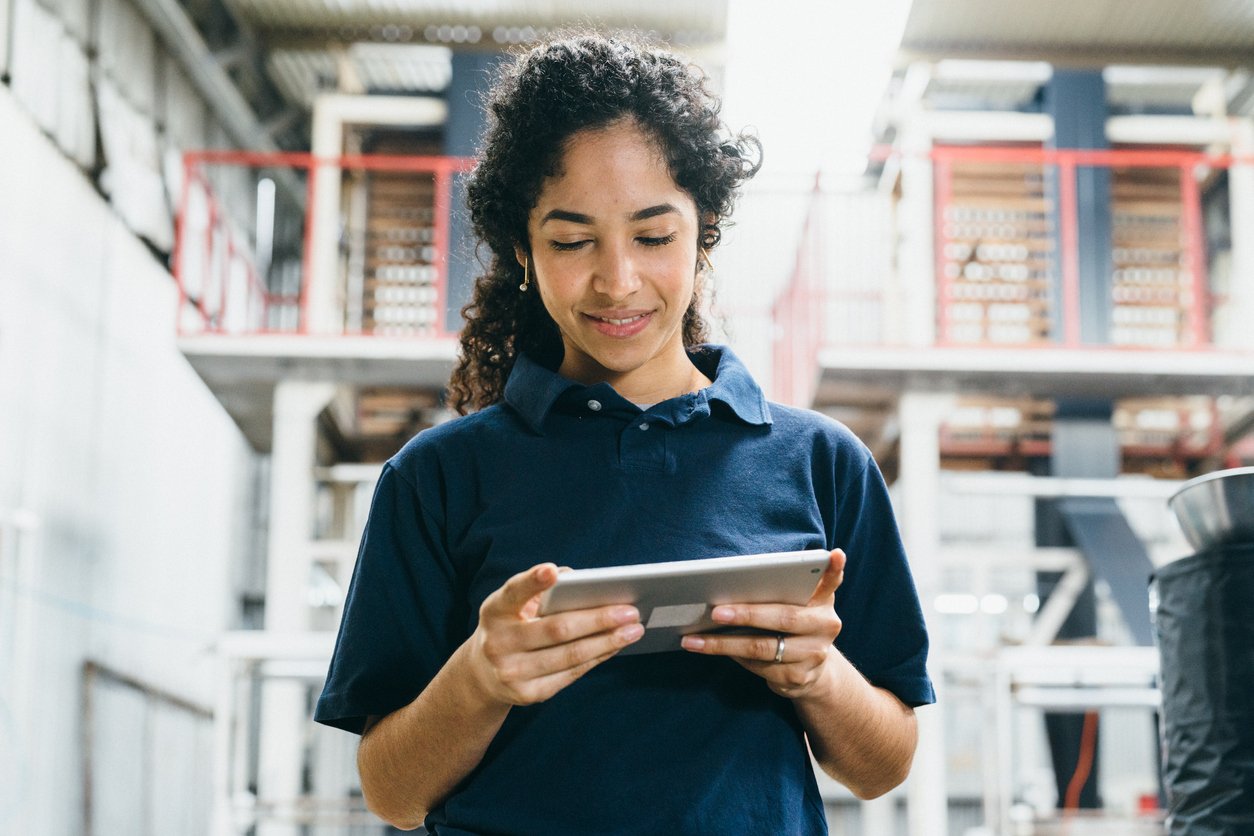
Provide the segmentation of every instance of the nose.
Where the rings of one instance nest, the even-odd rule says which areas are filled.
[[[626,246],[610,245],[600,248],[594,268],[592,283],[593,290],[615,302],[626,300],[643,285],[635,262]]]

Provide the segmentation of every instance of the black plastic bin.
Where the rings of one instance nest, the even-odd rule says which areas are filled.
[[[1159,569],[1152,580],[1151,601],[1155,611],[1154,630],[1161,658],[1163,711],[1164,783],[1168,798],[1168,831],[1171,836],[1254,836],[1254,543],[1214,548],[1180,559]]]

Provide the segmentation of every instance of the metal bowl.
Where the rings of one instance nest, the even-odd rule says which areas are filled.
[[[1189,480],[1167,501],[1176,516],[1190,545],[1199,551],[1219,546],[1240,543],[1254,543],[1254,467],[1243,467],[1214,472]]]

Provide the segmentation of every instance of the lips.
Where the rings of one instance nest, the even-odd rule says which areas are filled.
[[[594,314],[586,313],[582,315],[598,332],[610,337],[630,337],[642,331],[651,321],[654,311],[648,310],[627,310],[623,311],[607,311]]]

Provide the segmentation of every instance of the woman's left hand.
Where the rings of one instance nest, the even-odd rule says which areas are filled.
[[[763,679],[776,694],[793,699],[804,696],[820,681],[834,651],[833,643],[843,626],[834,609],[834,593],[843,580],[845,554],[838,549],[831,552],[829,563],[809,601],[803,606],[780,604],[741,604],[716,606],[712,613],[713,620],[723,625],[754,628],[768,632],[764,635],[696,634],[685,637],[682,643],[686,650],[707,655],[728,656]]]

